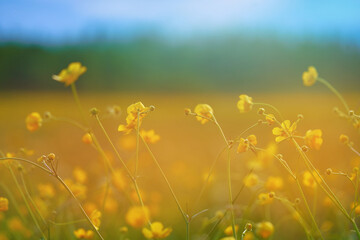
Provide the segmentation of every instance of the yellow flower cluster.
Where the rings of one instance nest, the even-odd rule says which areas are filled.
[[[80,228],[76,230],[75,229],[74,234],[77,239],[92,239],[94,235],[94,232],[91,230],[86,230],[82,228]]]
[[[303,84],[306,86],[311,86],[315,83],[318,78],[318,73],[315,67],[311,66],[309,68],[308,66],[308,71],[303,72],[302,78],[303,80]]]
[[[237,108],[239,109],[240,113],[245,113],[251,111],[251,110],[253,106],[253,101],[252,97],[248,97],[250,96],[243,94],[239,96],[239,101],[237,103]]]
[[[212,108],[207,104],[199,104],[195,107],[194,112],[197,115],[196,118],[201,124],[204,124],[213,119],[213,114],[214,112]]]
[[[156,134],[154,130],[144,131],[146,130],[142,130],[141,129],[140,134],[144,139],[146,142],[152,144],[158,142],[160,140],[160,136]]]
[[[280,142],[288,138],[288,137],[292,136],[296,129],[297,125],[297,124],[295,121],[292,125],[291,122],[288,120],[286,120],[281,123],[281,127],[277,127],[273,128],[272,133],[276,136],[278,136],[275,139],[276,142]]]
[[[238,153],[242,153],[248,151],[251,145],[252,146],[256,146],[257,144],[257,139],[255,135],[249,135],[246,139],[242,138],[240,139],[239,144],[237,150]]]

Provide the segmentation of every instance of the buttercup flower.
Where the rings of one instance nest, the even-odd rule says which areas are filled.
[[[213,109],[207,104],[199,104],[195,107],[194,112],[199,116],[196,116],[196,119],[202,124],[208,123],[209,119],[213,119]]]
[[[256,226],[256,234],[264,239],[266,239],[270,237],[273,233],[274,231],[274,227],[272,223],[267,221],[265,221],[258,223]]]
[[[77,182],[83,184],[87,181],[87,176],[86,172],[82,169],[78,167],[76,167],[73,171],[73,175],[76,181]]]
[[[94,236],[94,232],[91,230],[86,230],[88,231],[84,230],[86,229],[80,228],[76,230],[75,229],[74,234],[77,239],[90,239]]]
[[[241,138],[238,146],[237,152],[240,153],[248,151],[250,147],[250,144],[255,146],[257,144],[257,140],[255,135],[250,135],[246,138],[248,139]]]
[[[243,113],[251,111],[253,105],[252,98],[247,95],[243,94],[239,96],[239,100],[237,104],[238,110],[239,108],[240,113]]]
[[[74,63],[70,63],[67,68],[62,70],[59,75],[53,75],[52,78],[57,81],[65,83],[65,86],[68,86],[77,80],[80,76],[86,72],[87,68],[84,66],[79,62],[72,62]]]
[[[252,187],[258,184],[259,180],[258,176],[254,173],[251,173],[244,178],[244,183],[246,187]]]
[[[144,208],[140,206],[134,206],[130,208],[126,214],[126,222],[131,226],[135,228],[139,228],[144,226],[146,223],[149,216],[149,211],[147,207]]]
[[[276,191],[280,189],[282,189],[283,185],[283,179],[280,177],[276,177],[270,176],[269,178],[268,176],[267,182],[266,180],[265,186],[268,191]]]
[[[101,213],[101,212],[96,209],[91,213],[90,217],[91,221],[97,230],[98,229],[99,229],[101,222],[101,220],[100,219],[102,214]]]
[[[153,143],[151,144],[155,143],[160,140],[160,136],[156,134],[154,130],[150,130],[148,131],[142,130],[140,133],[140,134],[144,139],[147,143]]]
[[[38,112],[32,112],[26,117],[26,121],[25,119],[27,129],[31,132],[33,132],[40,128],[42,125],[43,120],[41,116]]]
[[[160,222],[153,222],[150,227],[150,229],[146,228],[143,228],[142,231],[143,235],[148,239],[161,239],[165,238],[171,234],[172,230],[171,228],[164,228],[163,224]]]
[[[0,212],[3,212],[8,210],[8,199],[4,197],[0,197]]]
[[[53,198],[55,195],[55,190],[52,184],[48,183],[43,183],[45,184],[39,183],[41,184],[38,184],[37,188],[39,192],[40,197],[44,199],[46,199]]]
[[[138,103],[131,104],[127,109],[127,115],[128,113],[126,120],[127,125],[119,125],[118,130],[119,132],[123,132],[127,134],[131,132],[132,130],[137,128],[137,122],[139,118],[139,127],[141,124],[142,120],[147,114],[151,109],[150,107],[146,107],[140,102],[136,102]],[[139,113],[139,117],[138,115]]]
[[[233,235],[233,230],[231,225],[227,227],[226,227],[224,231],[225,234],[229,236]],[[239,226],[237,225],[235,225],[235,231],[238,232]]]
[[[275,140],[276,142],[280,142],[291,136],[295,131],[297,126],[296,122],[295,121],[292,125],[291,122],[289,120],[285,120],[281,125],[283,127],[277,127],[273,128],[272,133],[276,136],[277,136]]]
[[[303,178],[303,184],[308,187],[315,188],[317,186],[317,182],[312,175],[311,172],[307,171],[305,173],[304,171]],[[316,172],[313,172],[314,175],[320,183],[321,180],[319,176],[318,176]]]
[[[273,202],[273,198],[270,198],[269,194],[267,193],[261,193],[258,195],[259,203],[259,204],[263,205],[272,203]]]
[[[318,77],[318,73],[315,67],[311,66],[309,68],[308,66],[308,71],[303,72],[302,78],[303,80],[303,84],[306,86],[312,86],[316,81]]]
[[[308,146],[313,149],[319,150],[323,142],[322,136],[322,132],[320,129],[316,129],[314,130],[309,130],[306,132],[305,141]]]

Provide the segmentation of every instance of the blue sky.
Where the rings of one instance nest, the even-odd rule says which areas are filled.
[[[171,37],[191,36],[195,34],[203,34],[226,31],[242,32],[260,35],[264,33],[271,33],[299,37],[310,36],[324,39],[336,37],[336,39],[359,44],[360,40],[360,1],[356,0],[333,1],[267,0],[185,0],[181,1],[163,0],[132,0],[126,1],[100,0],[0,0],[0,37],[3,41],[9,39],[19,39],[30,42],[36,41],[45,42],[80,41],[88,37],[101,33],[109,38],[121,36],[125,38],[137,34],[152,31]]]

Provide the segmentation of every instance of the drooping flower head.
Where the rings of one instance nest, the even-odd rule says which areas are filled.
[[[194,112],[194,113],[199,116],[196,116],[196,119],[202,124],[208,123],[209,119],[213,119],[213,112],[214,114],[212,107],[207,104],[199,104],[195,107]]]
[[[152,108],[150,107],[145,107],[142,102],[136,102],[138,103],[131,104],[127,109],[127,115],[128,113],[126,120],[127,125],[119,125],[118,130],[119,132],[123,132],[127,134],[131,132],[132,130],[137,128],[138,120],[139,118],[139,125],[141,125],[142,119],[146,116],[148,112],[150,112]]]
[[[57,81],[65,83],[65,86],[68,86],[77,80],[80,76],[86,72],[87,68],[84,66],[79,62],[72,62],[74,63],[70,63],[67,68],[62,70],[59,75],[53,75],[52,78]]]
[[[284,120],[281,125],[283,127],[277,127],[273,128],[272,133],[276,136],[277,136],[275,140],[276,142],[280,142],[291,136],[295,131],[297,126],[297,124],[295,121],[292,125],[291,122],[288,120]]]
[[[161,239],[165,238],[171,234],[172,230],[171,228],[164,228],[163,224],[160,222],[153,222],[150,227],[150,229],[146,228],[143,228],[142,231],[143,235],[148,239]]]
[[[272,223],[267,221],[264,221],[257,224],[256,225],[256,234],[262,238],[265,239],[269,238],[273,233],[274,231],[274,227]]]
[[[239,100],[237,104],[238,110],[239,108],[240,113],[243,113],[251,111],[253,105],[253,101],[251,96],[250,98],[248,95],[243,94],[239,96]]]
[[[27,129],[31,132],[33,132],[40,128],[42,125],[43,120],[41,116],[38,112],[32,112],[27,116],[25,121]]]
[[[306,143],[310,148],[314,149],[319,150],[323,142],[322,136],[322,132],[320,129],[317,129],[313,130],[308,130],[306,133],[305,139]]]
[[[303,72],[302,78],[303,80],[303,84],[306,86],[312,86],[316,81],[318,77],[318,73],[315,67],[311,66],[309,68],[308,66],[308,71]]]

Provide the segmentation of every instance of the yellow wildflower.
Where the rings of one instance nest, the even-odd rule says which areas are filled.
[[[121,228],[119,229],[121,233],[127,233],[128,231],[128,227],[124,226],[121,226],[123,227],[119,227]]]
[[[267,182],[266,180],[265,186],[268,191],[276,191],[282,189],[283,185],[283,179],[280,177],[276,177],[270,176],[269,178],[268,176]]]
[[[314,149],[319,150],[323,142],[322,136],[322,132],[320,129],[317,129],[313,130],[308,130],[306,133],[305,139],[306,143],[310,148]]]
[[[25,119],[27,129],[31,132],[33,132],[40,128],[42,125],[43,120],[42,119],[41,115],[37,112],[32,112],[26,117],[26,121]]]
[[[112,181],[115,187],[119,190],[124,190],[126,185],[126,183],[125,178],[121,170],[120,169],[116,169],[112,175]]]
[[[349,142],[349,137],[347,135],[341,134],[339,138],[339,141],[344,144],[348,144]]]
[[[10,219],[9,219],[7,223],[9,229],[14,232],[21,232],[25,229],[22,222],[19,218],[15,217],[14,217]]]
[[[3,197],[0,197],[0,212],[4,212],[8,210],[8,203],[9,203],[7,198]]]
[[[84,134],[82,138],[82,142],[86,144],[91,144],[93,141],[91,135],[89,133],[85,133],[87,134]]]
[[[308,187],[315,188],[317,186],[317,182],[309,171],[305,171],[307,172],[304,172],[303,177],[303,184]],[[320,177],[318,176],[316,172],[313,172],[314,175],[319,182],[321,181]]]
[[[100,219],[102,214],[101,213],[99,210],[95,209],[91,214],[90,217],[91,221],[97,230],[98,229],[99,229],[101,223],[101,219]]]
[[[226,227],[224,231],[225,234],[229,236],[233,235],[233,229],[231,224],[230,226]],[[239,226],[237,225],[235,225],[235,231],[238,232]]]
[[[147,207],[135,206],[133,206],[127,211],[126,216],[126,222],[131,226],[135,228],[139,228],[144,226],[146,224],[147,220],[149,217],[149,211]]]
[[[163,224],[160,222],[153,222],[150,227],[150,229],[146,228],[143,228],[142,231],[143,235],[148,239],[161,239],[165,238],[171,234],[172,230],[171,228],[164,228]]]
[[[283,127],[277,127],[273,128],[272,133],[276,136],[277,136],[275,140],[276,142],[280,142],[289,137],[295,132],[297,125],[295,121],[292,125],[291,122],[288,120],[284,120],[281,125]]]
[[[255,238],[254,234],[252,233],[254,232],[248,232],[250,231],[246,232],[244,238],[243,236],[243,240],[254,240]]]
[[[75,181],[76,179],[76,182],[83,184],[87,181],[87,176],[86,172],[82,169],[78,167],[77,167],[73,170],[73,174]]]
[[[250,135],[246,138],[248,139],[241,138],[238,146],[237,152],[240,153],[245,152],[249,150],[250,146],[251,145],[255,146],[257,144],[257,140],[255,135]]]
[[[258,176],[254,173],[251,173],[244,178],[244,182],[245,186],[250,188],[251,187],[256,186],[258,184],[259,180]]]
[[[67,68],[62,70],[59,75],[53,75],[52,78],[57,81],[65,83],[65,86],[68,86],[77,80],[80,76],[86,72],[87,68],[84,66],[79,62],[72,62],[74,63],[70,63]]]
[[[273,198],[270,198],[269,194],[267,193],[261,193],[258,195],[259,203],[259,204],[264,205],[269,204],[273,202]]]
[[[86,229],[80,228],[76,230],[75,229],[74,234],[77,239],[90,239],[94,236],[94,232],[91,230],[86,230],[88,231],[84,230]]]
[[[126,120],[127,125],[119,125],[118,130],[119,132],[123,132],[127,134],[131,132],[132,130],[137,128],[138,120],[139,118],[139,127],[141,124],[142,120],[151,109],[150,107],[146,107],[140,102],[136,102],[138,103],[131,104],[127,109],[127,115],[128,113]]]
[[[195,107],[194,112],[199,116],[196,116],[196,119],[202,124],[208,123],[209,119],[213,119],[213,109],[207,104],[199,104]]]
[[[303,72],[302,78],[303,80],[303,84],[306,86],[312,86],[316,81],[318,77],[318,73],[315,67],[311,66],[309,68],[308,66],[308,71]]]
[[[264,239],[266,239],[270,237],[273,233],[274,231],[274,227],[272,223],[267,221],[265,221],[258,223],[256,226],[256,234]]]
[[[253,105],[252,98],[247,95],[243,94],[239,96],[239,101],[237,103],[237,108],[239,109],[240,113],[243,113],[251,111]]]
[[[42,183],[38,184],[37,188],[39,192],[40,197],[44,199],[46,199],[53,198],[55,195],[55,190],[52,184],[47,183],[41,184]]]
[[[140,134],[144,139],[147,143],[151,143],[151,144],[155,143],[160,140],[160,136],[156,134],[154,130],[150,130],[148,131],[142,130],[140,133]]]

